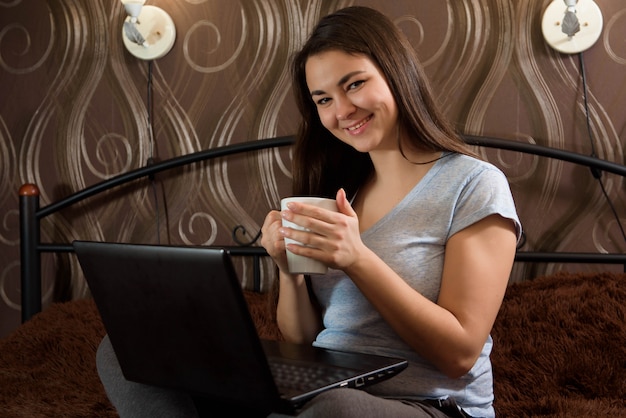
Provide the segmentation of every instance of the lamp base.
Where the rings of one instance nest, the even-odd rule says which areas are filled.
[[[145,40],[145,45],[140,45],[134,42],[127,37],[122,27],[122,39],[127,50],[134,56],[143,60],[152,60],[160,58],[166,55],[172,49],[176,36],[176,31],[174,23],[170,16],[163,10],[155,6],[145,5],[142,9],[137,21],[136,27]],[[132,18],[128,17],[124,22],[130,22]]]
[[[594,45],[601,35],[603,23],[602,13],[598,5],[592,0],[578,0],[576,6],[576,16],[580,24],[580,30],[574,36],[570,37],[561,31],[566,9],[566,4],[561,0],[554,0],[545,10],[542,20],[542,29],[543,35],[547,43],[554,49],[565,54],[574,54],[582,52]]]

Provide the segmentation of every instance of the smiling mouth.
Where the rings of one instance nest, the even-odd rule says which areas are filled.
[[[347,128],[348,131],[354,131],[358,129],[364,125],[372,119],[372,117],[371,115],[369,116],[356,125]]]

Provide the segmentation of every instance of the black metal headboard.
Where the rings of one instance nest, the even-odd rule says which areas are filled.
[[[19,191],[21,284],[22,322],[27,321],[42,309],[41,275],[41,253],[52,253],[73,252],[73,245],[64,243],[42,243],[40,237],[40,224],[42,219],[58,211],[90,197],[119,186],[175,168],[220,157],[277,147],[291,146],[294,141],[293,135],[246,142],[224,146],[173,158],[122,174],[79,191],[63,199],[40,208],[39,190],[36,184],[24,184]],[[566,161],[626,177],[626,166],[610,162],[597,158],[549,147],[496,138],[465,135],[464,139],[471,145],[515,151]],[[623,264],[626,273],[626,254],[573,253],[561,252],[529,252],[517,251],[516,262],[563,262],[613,264]],[[260,273],[259,258],[267,255],[263,247],[249,246],[224,247],[233,255],[254,256],[254,287],[258,289],[260,281]]]

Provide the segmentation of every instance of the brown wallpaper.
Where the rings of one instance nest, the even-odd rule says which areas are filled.
[[[539,25],[548,0],[369,0],[365,1],[285,0],[147,0],[171,13],[178,35],[172,52],[153,63],[153,136],[149,135],[147,88],[149,65],[130,56],[121,42],[123,9],[118,0],[0,0],[0,313],[0,338],[20,324],[18,205],[17,189],[26,181],[40,185],[42,206],[90,185],[145,164],[149,157],[163,159],[217,146],[295,133],[298,117],[292,102],[287,64],[291,53],[296,50],[320,16],[350,4],[370,5],[388,14],[407,33],[421,56],[441,104],[462,132],[542,144],[587,154],[591,152],[584,111],[578,56],[560,55],[545,44]],[[241,224],[248,232],[243,241],[257,232],[267,211],[289,192],[290,157],[288,148],[200,164],[127,187],[60,212],[42,222],[42,239],[47,242],[67,242],[78,239],[177,244],[232,245],[231,230]],[[589,171],[563,163],[490,150],[483,155],[503,169],[509,177],[528,239],[524,250],[594,251],[623,252],[626,247],[610,210]],[[605,19],[601,39],[584,54],[588,82],[591,125],[598,156],[623,164],[626,139],[626,3],[622,0],[597,0]],[[72,256],[43,255],[45,303],[89,295],[76,261]],[[515,265],[512,280],[519,280],[565,268],[581,270],[622,269],[616,266]],[[605,174],[603,180],[622,221],[626,222],[625,183],[620,177]],[[245,286],[249,286],[249,264],[237,260]],[[271,280],[271,266],[265,265],[263,286]]]

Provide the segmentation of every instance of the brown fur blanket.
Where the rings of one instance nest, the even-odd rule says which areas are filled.
[[[495,342],[492,357],[494,367],[496,406],[497,414],[502,417],[545,416],[626,417],[626,274],[609,274],[577,275],[563,273],[510,286],[492,334]],[[0,415],[4,417],[117,417],[106,397],[95,370],[95,351],[104,333],[96,308],[90,299],[52,305],[0,342]],[[246,293],[247,300],[260,335],[265,338],[279,338],[279,333],[268,312],[267,299],[262,295]]]
[[[503,416],[626,417],[626,274],[570,275],[562,273],[510,286],[493,330],[494,347],[492,355],[496,411]]]

